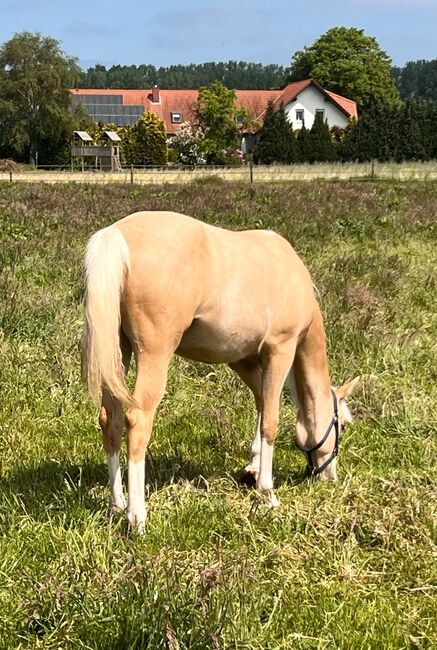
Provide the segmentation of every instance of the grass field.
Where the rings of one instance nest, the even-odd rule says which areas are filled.
[[[207,181],[189,185],[121,186],[0,184],[0,648],[170,649],[360,649],[437,648],[436,470],[437,466],[437,183],[321,182],[250,186]],[[174,359],[166,393],[157,417],[147,463],[149,514],[146,537],[128,536],[122,519],[109,518],[105,460],[95,410],[80,382],[78,349],[82,320],[82,255],[87,237],[98,228],[138,209],[174,209],[229,228],[272,228],[286,236],[303,256],[319,289],[327,329],[332,382],[339,383],[361,373],[362,383],[350,405],[356,419],[342,440],[336,485],[303,480],[304,458],[294,449],[294,408],[284,396],[274,469],[281,508],[273,511],[258,502],[255,492],[238,485],[238,472],[245,463],[254,423],[254,409],[247,389],[224,367],[208,367]]]
[[[74,182],[80,184],[128,184],[132,183],[139,184],[185,183],[200,182],[213,178],[235,182],[249,182],[251,178],[254,184],[276,182],[327,180],[344,180],[371,179],[407,181],[418,180],[424,181],[437,180],[437,161],[422,162],[412,161],[401,163],[372,161],[367,163],[306,163],[287,165],[243,165],[231,167],[224,166],[220,167],[202,166],[181,168],[170,166],[166,167],[132,168],[128,166],[117,172],[102,172],[95,170],[71,172],[69,166],[59,169],[37,169],[21,165],[12,172],[0,170],[0,181],[38,182],[59,183]]]

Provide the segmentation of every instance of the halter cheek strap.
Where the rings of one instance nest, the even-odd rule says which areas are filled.
[[[313,477],[319,475],[333,460],[337,456],[338,452],[340,433],[340,424],[338,414],[338,404],[337,397],[334,390],[332,388],[331,390],[333,401],[333,407],[334,413],[330,423],[325,433],[322,438],[314,447],[310,448],[302,447],[296,440],[296,447],[307,455],[307,464],[306,473],[308,477]],[[325,443],[334,427],[335,433],[334,449],[328,459],[321,466],[315,466],[313,460],[312,454],[320,448]]]

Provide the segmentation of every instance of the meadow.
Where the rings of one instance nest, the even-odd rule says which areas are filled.
[[[187,185],[100,185],[0,183],[0,648],[225,650],[437,648],[437,550],[436,527],[437,412],[437,183],[429,182],[322,181],[248,185],[208,179]],[[80,379],[79,358],[83,297],[82,260],[86,239],[97,229],[139,209],[172,209],[229,228],[272,228],[287,237],[307,263],[319,292],[327,331],[331,376],[334,385],[361,374],[362,380],[350,404],[355,420],[342,439],[335,485],[304,480],[305,459],[294,447],[295,408],[284,394],[273,469],[281,508],[270,510],[239,479],[253,432],[255,413],[250,393],[226,367],[211,367],[173,359],[166,393],[159,410],[147,460],[149,517],[145,537],[129,534],[122,518],[109,515],[106,465],[95,410]]]

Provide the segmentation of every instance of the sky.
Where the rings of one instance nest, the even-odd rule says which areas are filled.
[[[336,26],[357,27],[376,39],[381,48],[387,52],[395,65],[402,66],[409,60],[437,58],[437,0],[281,0],[213,0],[209,2],[198,0],[125,0],[0,0],[0,45],[17,33],[25,30],[56,38],[65,53],[78,58],[80,66],[85,69],[99,63],[109,67],[113,65],[151,64],[157,67],[170,65],[232,60],[289,65],[294,52],[308,46],[329,29]]]

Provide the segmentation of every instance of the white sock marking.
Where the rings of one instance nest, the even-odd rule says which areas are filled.
[[[131,526],[141,533],[144,531],[146,517],[145,496],[145,461],[134,462],[128,459],[128,502],[127,517]]]
[[[261,437],[261,415],[259,412],[257,415],[256,431],[251,445],[250,452],[250,463],[246,466],[245,471],[253,474],[258,475],[260,468]]]
[[[119,460],[119,452],[107,455],[107,459],[111,500],[111,504],[112,508],[123,511],[126,509],[126,502],[124,497]]]
[[[278,507],[279,502],[273,491],[273,482],[272,469],[274,445],[268,443],[266,439],[262,437],[261,442],[261,455],[260,470],[257,482],[257,490],[265,497],[272,507]]]

